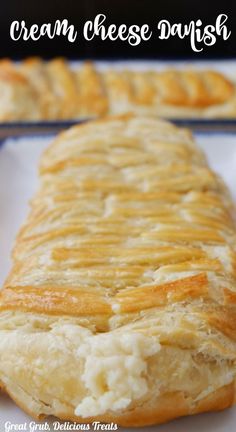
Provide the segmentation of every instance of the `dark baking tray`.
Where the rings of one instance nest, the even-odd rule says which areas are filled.
[[[29,134],[41,135],[50,133],[54,133],[64,129],[68,128],[73,125],[80,124],[88,121],[92,119],[86,118],[87,119],[73,120],[54,121],[36,122],[18,122],[0,123],[0,139],[10,136],[28,135]],[[236,132],[236,119],[211,119],[207,120],[203,119],[167,119],[173,122],[178,126],[187,127],[194,131],[211,131]]]

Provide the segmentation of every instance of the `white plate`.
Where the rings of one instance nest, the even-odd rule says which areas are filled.
[[[28,201],[37,187],[37,165],[40,154],[47,144],[51,141],[51,137],[37,138],[27,138],[23,137],[18,139],[9,139],[0,150],[0,261],[0,287],[9,270],[10,266],[10,252],[16,234],[20,225],[24,219],[28,210]],[[236,135],[225,134],[221,133],[212,133],[208,134],[198,134],[196,137],[199,144],[206,151],[210,164],[217,172],[221,174],[230,188],[233,195],[236,201]],[[212,413],[179,419],[164,425],[155,427],[151,429],[160,432],[235,432],[236,428],[236,407],[221,413]],[[0,432],[5,432],[5,422],[10,422],[17,425],[24,425],[26,421],[26,427],[25,431],[30,431],[30,423],[32,420],[19,409],[15,405],[10,399],[2,395],[0,398]],[[52,424],[49,430],[54,431]],[[148,429],[142,428],[140,432]]]

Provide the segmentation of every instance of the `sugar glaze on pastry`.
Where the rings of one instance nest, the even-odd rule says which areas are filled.
[[[127,115],[108,118],[74,127],[60,134],[44,153],[40,163],[40,187],[31,204],[32,208],[27,221],[18,234],[13,253],[13,268],[6,281],[0,297],[0,385],[22,409],[37,418],[53,415],[61,419],[83,422],[99,421],[114,422],[124,426],[137,426],[161,423],[177,417],[226,408],[233,405],[235,394],[236,326],[236,299],[236,234],[232,201],[222,180],[209,169],[205,156],[195,144],[190,132],[158,119]]]

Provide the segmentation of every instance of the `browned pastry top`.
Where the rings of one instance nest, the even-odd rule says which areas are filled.
[[[144,71],[108,69],[110,70],[102,70],[90,61],[73,67],[62,58],[56,58],[48,62],[44,62],[39,58],[29,58],[19,63],[14,63],[9,60],[1,60],[0,65],[0,96],[2,93],[2,107],[0,104],[0,120],[4,121],[23,120],[33,120],[72,119],[99,116],[111,113],[115,114],[131,112],[143,115],[158,115],[164,117],[214,117],[235,116],[235,84],[219,72],[212,70],[198,70],[185,68],[181,70],[173,69],[161,71],[154,70]]]
[[[31,212],[17,239],[13,254],[13,267],[0,296],[0,383],[19,405],[35,416],[50,415],[80,422],[97,420],[134,426],[158,423],[180,416],[210,410],[223,409],[233,404],[235,392],[236,328],[236,234],[232,201],[222,181],[208,166],[204,155],[196,146],[190,133],[171,124],[152,118],[126,115],[109,118],[74,127],[59,135],[43,155],[40,165],[40,187],[31,204]]]

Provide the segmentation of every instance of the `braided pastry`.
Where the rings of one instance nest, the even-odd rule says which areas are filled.
[[[151,118],[127,116],[97,121],[74,127],[59,135],[43,155],[40,165],[40,187],[32,202],[32,209],[27,221],[19,233],[13,253],[13,268],[0,295],[0,381],[6,392],[26,411],[38,418],[49,415],[80,422],[99,420],[123,425],[138,426],[159,423],[178,417],[205,411],[221,410],[233,404],[235,392],[236,328],[236,249],[236,232],[231,198],[221,179],[209,169],[204,155],[196,146],[190,133],[169,123]]]
[[[119,71],[114,69],[102,71],[98,70],[92,63],[87,62],[75,68],[70,67],[66,61],[60,58],[45,62],[37,58],[30,58],[17,64],[4,60],[0,64],[0,92],[1,98],[0,117],[1,121],[80,119],[87,117],[97,117],[108,113],[117,114],[130,112],[141,115],[150,115],[166,117],[194,117],[198,118],[235,117],[236,113],[236,101],[235,84],[218,72],[209,70],[200,71],[184,69],[185,70],[146,71],[140,72],[128,70]],[[6,73],[6,62],[8,66]]]

